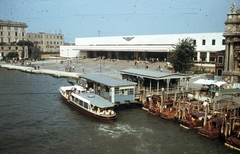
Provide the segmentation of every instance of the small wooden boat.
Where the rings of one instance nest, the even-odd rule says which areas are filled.
[[[187,129],[191,129],[198,128],[203,126],[203,121],[204,123],[203,119],[205,115],[205,112],[195,112],[190,115],[185,118],[187,119],[181,119],[180,122],[180,126],[181,126]]]
[[[160,117],[164,118],[165,119],[174,119],[175,117],[176,108],[174,107],[173,106],[173,100],[166,100],[163,104],[163,109],[161,113],[160,111]]]
[[[236,150],[240,151],[240,130],[238,130],[238,133],[234,135],[227,138],[226,137],[225,145]]]
[[[61,95],[66,101],[69,104],[86,115],[97,119],[101,121],[109,121],[107,122],[115,121],[117,118],[116,112],[113,111],[114,106],[115,105],[110,102],[102,97],[96,94],[88,92],[85,91],[87,90],[80,86],[64,86],[59,88],[59,92]]]
[[[205,136],[209,138],[218,138],[220,136],[221,128],[223,120],[223,117],[219,115],[215,115],[213,119],[212,117],[212,119],[208,121],[206,125],[198,129],[197,133],[203,136]]]

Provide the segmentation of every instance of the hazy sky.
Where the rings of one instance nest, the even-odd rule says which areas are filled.
[[[61,32],[64,36],[66,42],[73,42],[76,37],[118,36],[133,35],[171,34],[182,33],[224,32],[224,23],[226,20],[227,15],[230,11],[232,0],[0,0],[0,20],[10,20],[20,22],[26,22],[28,26],[28,32],[39,33],[37,32],[56,33]],[[235,10],[240,9],[240,1],[236,1]]]

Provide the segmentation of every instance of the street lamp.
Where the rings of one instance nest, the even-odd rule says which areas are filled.
[[[102,56],[101,49],[100,51],[100,74],[101,72],[101,62]]]
[[[167,52],[167,57],[166,62],[169,61],[169,53],[170,51],[168,47]]]

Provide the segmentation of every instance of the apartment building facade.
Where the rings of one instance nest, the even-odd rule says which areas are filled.
[[[62,34],[53,34],[41,32],[37,33],[27,33],[27,40],[28,40],[34,43],[34,45],[35,45],[40,48],[40,51],[44,53],[45,52],[51,53],[52,52],[60,52],[60,46],[63,45],[64,45],[64,35]]]
[[[22,47],[17,45],[16,43],[21,40],[26,40],[27,34],[27,24],[23,22],[15,22],[7,20],[0,20],[0,59],[4,56],[5,56],[10,52],[18,52],[18,53],[20,56],[23,50],[23,48]],[[27,48],[24,48],[25,55],[27,56]]]

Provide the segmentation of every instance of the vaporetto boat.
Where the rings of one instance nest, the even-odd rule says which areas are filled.
[[[86,89],[80,86],[64,86],[59,88],[59,92],[61,95],[66,101],[69,104],[78,110],[85,114],[89,116],[97,119],[101,121],[107,121],[109,122],[114,121],[117,119],[117,115],[115,111],[113,110],[114,106],[114,104],[100,96],[96,94],[86,91]]]

